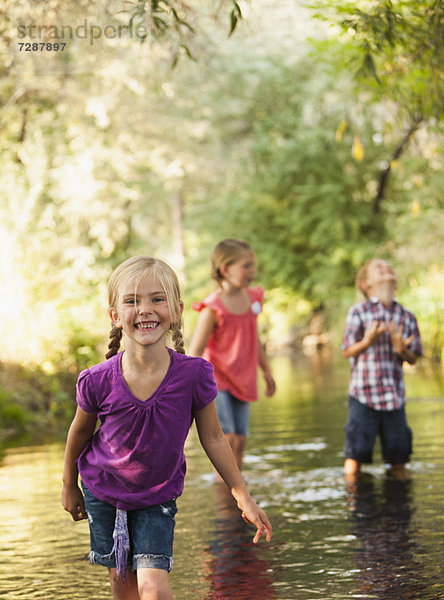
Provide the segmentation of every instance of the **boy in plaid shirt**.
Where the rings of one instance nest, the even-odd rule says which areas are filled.
[[[393,269],[384,259],[372,258],[361,267],[356,278],[356,284],[367,300],[351,307],[348,312],[341,348],[343,356],[349,360],[351,367],[351,376],[349,386],[349,405],[344,452],[344,474],[353,478],[359,473],[362,463],[371,463],[375,437],[380,436],[384,462],[391,465],[391,474],[402,479],[406,474],[405,466],[411,453],[412,432],[407,424],[405,412],[405,390],[402,366],[404,360],[413,365],[422,353],[422,344],[415,316],[395,300],[397,279]]]

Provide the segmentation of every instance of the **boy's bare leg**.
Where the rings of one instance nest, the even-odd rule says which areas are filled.
[[[113,600],[140,600],[137,584],[137,576],[129,566],[126,571],[126,584],[123,580],[121,576],[117,576],[117,572],[116,568],[109,568],[109,577],[111,585]]]
[[[387,472],[387,474],[395,479],[400,480],[404,480],[408,478],[408,472],[406,468],[406,464],[405,463],[401,463],[399,464],[395,464],[391,465]]]
[[[360,472],[361,468],[361,463],[355,460],[356,459],[347,458],[344,462],[344,475],[347,479],[351,479],[352,480],[357,477],[357,476]]]

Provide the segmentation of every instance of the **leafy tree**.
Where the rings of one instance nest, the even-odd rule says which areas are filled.
[[[13,317],[3,328],[3,358],[11,360],[45,360],[48,370],[58,366],[82,365],[96,357],[97,340],[102,338],[107,323],[103,310],[104,284],[111,268],[130,253],[143,252],[164,255],[180,267],[184,263],[182,208],[185,194],[200,184],[188,176],[193,170],[195,145],[179,143],[178,132],[189,127],[182,122],[184,114],[189,119],[189,99],[177,95],[168,80],[172,71],[163,68],[165,54],[170,57],[174,42],[173,23],[193,33],[193,28],[183,24],[179,2],[151,2],[156,19],[162,11],[170,21],[163,31],[157,20],[157,43],[150,48],[150,62],[140,65],[140,44],[134,42],[119,56],[111,38],[101,40],[100,51],[85,39],[73,39],[65,54],[59,53],[43,56],[17,55],[12,50],[1,55],[4,79],[0,90],[2,167],[1,186],[4,192],[0,209],[2,220],[2,298],[15,297]],[[110,14],[93,12],[103,7],[101,2],[62,3],[58,0],[51,0],[47,3],[17,3],[12,10],[1,12],[3,42],[10,47],[15,26],[26,26],[29,32],[49,35],[65,26],[67,32],[88,17],[95,23],[117,24],[129,16],[118,13],[123,3],[108,3]],[[26,312],[25,307],[31,304],[33,312]],[[20,340],[19,350],[12,340]],[[229,32],[224,24],[224,38]]]
[[[318,306],[328,299],[333,285],[337,288],[349,282],[352,262],[361,260],[366,247],[373,246],[384,239],[384,221],[375,218],[371,209],[371,174],[367,162],[377,162],[379,151],[376,145],[369,150],[366,165],[353,157],[351,150],[354,134],[352,125],[344,136],[349,143],[335,142],[335,133],[347,102],[347,90],[332,90],[331,80],[316,60],[301,60],[299,64],[288,67],[276,64],[271,72],[264,74],[254,89],[249,91],[243,114],[237,117],[236,126],[231,122],[232,135],[237,141],[236,156],[240,164],[224,193],[223,209],[219,211],[220,231],[248,237],[257,249],[262,264],[269,276],[269,285],[286,287],[301,292]],[[371,131],[371,119],[367,116],[366,127]],[[243,89],[238,81],[237,89]]]
[[[399,124],[405,122],[397,104],[372,95],[370,88],[356,89],[337,61],[320,46],[307,58],[307,44],[294,48],[294,28],[267,27],[267,43],[262,41],[263,31],[255,34],[256,22],[229,38],[227,23],[206,20],[215,8],[192,2],[195,12],[177,14],[193,27],[180,26],[198,61],[187,60],[171,71],[172,51],[179,46],[171,23],[155,44],[102,39],[100,49],[77,39],[66,55],[52,56],[51,72],[42,73],[40,62],[18,62],[7,53],[1,54],[3,80],[0,89],[2,171],[0,181],[3,194],[0,206],[2,250],[1,298],[15,298],[2,331],[2,360],[40,361],[46,370],[80,368],[104,355],[99,342],[107,328],[105,283],[112,267],[130,253],[160,254],[182,270],[189,299],[195,299],[209,283],[208,255],[219,237],[235,235],[249,239],[257,251],[262,269],[261,279],[270,287],[281,312],[297,304],[297,318],[306,318],[310,307],[320,307],[352,282],[357,265],[377,247],[402,261],[409,251],[413,263],[428,269],[438,254],[441,180],[438,175],[439,134],[423,123],[400,162],[391,165],[391,188],[376,216],[373,205],[381,164],[397,144]],[[62,4],[57,0],[32,4],[63,22],[67,10],[73,23],[97,7],[97,3]],[[119,16],[111,2],[109,23],[128,22],[129,12]],[[264,3],[255,10],[275,16],[278,6]],[[418,252],[425,232],[432,246],[428,254]],[[222,18],[233,4],[222,4]]]
[[[426,0],[422,2],[413,2],[409,0],[397,0],[346,2],[338,2],[334,0],[315,1],[314,6],[322,10],[316,16],[338,23],[344,33],[342,39],[335,39],[333,43],[343,60],[354,66],[357,86],[372,91],[372,101],[383,101],[396,107],[400,125],[404,130],[399,136],[379,176],[378,185],[373,201],[374,212],[379,213],[387,192],[387,187],[393,164],[401,157],[411,139],[422,125],[441,126],[444,112],[444,74],[442,68],[444,57],[444,6],[441,0]],[[343,44],[341,52],[338,42]]]

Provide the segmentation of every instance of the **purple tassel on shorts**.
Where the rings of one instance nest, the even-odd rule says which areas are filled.
[[[128,558],[128,553],[130,548],[127,518],[127,512],[124,510],[116,509],[116,514],[115,525],[113,533],[114,544],[111,554],[115,553],[117,572],[117,576],[121,575],[126,584],[126,570]]]

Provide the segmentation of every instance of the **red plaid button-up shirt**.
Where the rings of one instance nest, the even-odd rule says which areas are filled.
[[[395,353],[391,341],[389,332],[386,332],[374,343],[356,357],[349,358],[351,369],[351,376],[349,386],[349,395],[373,409],[380,411],[389,411],[401,408],[406,402],[402,365],[403,359]],[[414,338],[408,348],[418,356],[422,355],[422,345],[419,330],[415,316],[395,300],[387,307],[376,298],[371,298],[350,308],[347,315],[341,348],[343,350],[362,339],[365,331],[375,321],[388,324],[392,320],[397,329],[402,325],[404,339],[414,334]]]

